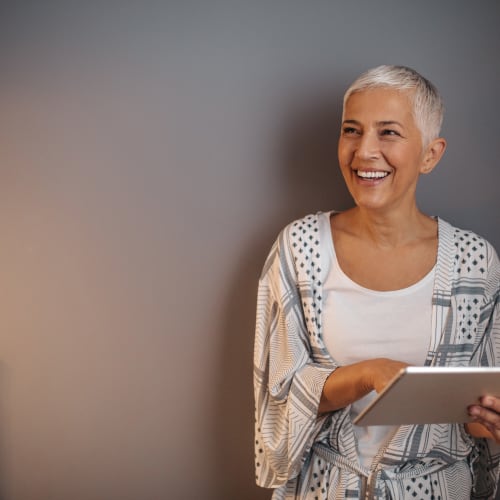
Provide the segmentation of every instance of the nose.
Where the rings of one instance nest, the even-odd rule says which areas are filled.
[[[376,133],[370,131],[366,131],[361,135],[355,154],[359,159],[364,160],[371,160],[378,159],[380,154],[379,143],[378,137]]]

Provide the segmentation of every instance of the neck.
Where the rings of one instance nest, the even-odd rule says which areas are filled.
[[[385,213],[368,210],[359,207],[355,207],[350,212],[350,226],[357,235],[362,238],[368,239],[376,245],[380,247],[396,247],[411,243],[418,239],[435,234],[436,221],[419,211],[417,207],[406,213],[397,212]]]

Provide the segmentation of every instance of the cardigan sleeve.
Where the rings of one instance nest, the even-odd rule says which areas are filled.
[[[254,364],[256,481],[259,486],[274,488],[279,487],[298,475],[317,435],[326,417],[318,417],[318,408],[324,384],[334,367],[319,364],[312,359],[312,351],[305,323],[301,297],[291,256],[287,255],[286,230],[280,236],[272,248],[259,282],[254,353]]]
[[[485,323],[480,360],[482,366],[500,366],[500,303],[499,299],[500,277],[500,264],[497,254],[491,245],[487,244],[488,255],[487,278],[485,290],[486,299],[481,312],[481,318]],[[494,499],[500,473],[500,445],[489,439],[475,439],[475,455],[472,466],[474,481],[471,499]]]

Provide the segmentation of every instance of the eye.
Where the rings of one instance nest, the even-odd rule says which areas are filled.
[[[343,127],[342,132],[344,135],[354,135],[359,133],[357,129],[353,127],[347,126],[345,127]]]
[[[384,129],[381,131],[381,135],[384,136],[401,136],[401,134],[395,130],[393,129]]]

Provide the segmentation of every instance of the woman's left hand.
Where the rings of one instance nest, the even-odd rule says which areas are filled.
[[[468,408],[469,414],[473,419],[473,421],[482,425],[487,429],[496,443],[500,444],[500,398],[489,396],[485,396],[480,399],[480,404],[471,406]]]

